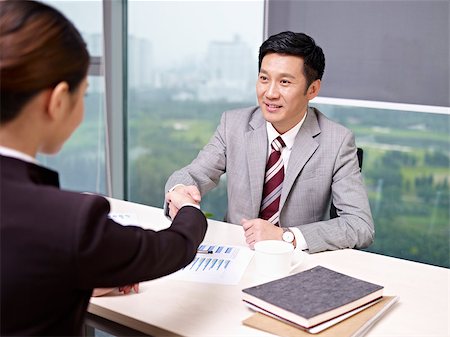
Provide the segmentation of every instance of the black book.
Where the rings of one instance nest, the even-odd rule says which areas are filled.
[[[383,287],[372,283],[331,270],[321,266],[317,266],[311,269],[289,276],[249,288],[243,289],[243,300],[274,315],[303,327],[309,328],[343,314],[377,299],[383,295]]]

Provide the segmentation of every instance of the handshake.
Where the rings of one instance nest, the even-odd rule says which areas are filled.
[[[191,186],[187,186],[179,184],[172,188],[166,195],[165,199],[167,203],[168,216],[173,219],[176,215],[181,207],[188,205],[191,205],[198,208],[201,200],[201,195],[197,187],[192,185]],[[125,294],[129,294],[133,289],[135,293],[139,293],[139,284],[132,284],[117,288],[98,288],[94,289],[92,296],[97,297],[105,295],[110,294],[115,291]]]
[[[167,193],[165,197],[165,200],[167,204],[166,214],[173,220],[180,208],[184,206],[189,205],[199,208],[199,206],[201,199],[201,195],[197,187],[193,185],[187,186],[180,184],[178,184]]]

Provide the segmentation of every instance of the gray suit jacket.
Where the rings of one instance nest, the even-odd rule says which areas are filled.
[[[304,236],[310,252],[356,247],[361,248],[369,246],[374,240],[374,227],[367,195],[362,179],[357,159],[354,137],[350,130],[330,120],[318,110],[310,107],[306,119],[296,137],[287,168],[283,185],[280,206],[280,225],[284,227],[298,227]],[[225,221],[239,225],[242,218],[252,219],[258,217],[262,195],[268,147],[267,133],[264,119],[258,106],[224,112],[219,126],[210,141],[191,164],[173,173],[166,183],[166,191],[177,184],[196,185],[203,195],[217,185],[222,174],[226,173],[227,181],[228,209]],[[337,208],[338,217],[330,220],[328,215],[331,200]]]

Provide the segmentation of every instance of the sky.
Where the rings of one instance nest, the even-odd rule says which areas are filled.
[[[222,1],[214,0],[192,1],[175,1],[131,0],[128,7],[128,24],[129,34],[151,41],[155,56],[155,61],[161,64],[175,62],[192,55],[205,54],[209,41],[232,41],[235,35],[239,35],[254,51],[257,58],[257,50],[263,39],[263,9],[264,5],[262,0],[233,0]],[[78,29],[84,33],[102,33],[102,2],[98,0],[79,0],[75,1],[57,0],[48,0],[46,2],[58,8],[75,23]]]

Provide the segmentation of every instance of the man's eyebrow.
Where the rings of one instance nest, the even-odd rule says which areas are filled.
[[[289,73],[281,73],[276,75],[279,77],[285,77],[294,79],[297,78],[293,75]],[[267,76],[268,72],[267,71],[261,68],[259,72],[259,73],[266,74]]]
[[[281,77],[286,77],[294,79],[296,78],[295,76],[289,73],[282,73],[278,75]]]

